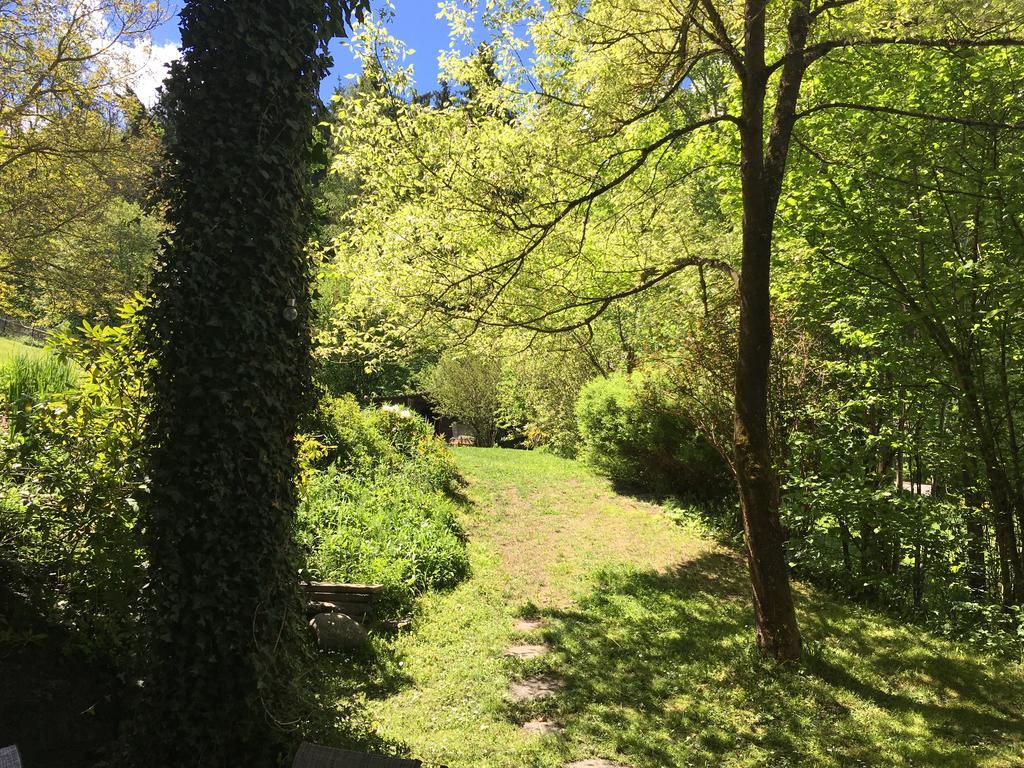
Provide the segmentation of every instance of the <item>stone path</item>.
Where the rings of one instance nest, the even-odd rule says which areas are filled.
[[[543,717],[539,717],[527,722],[523,724],[523,730],[533,733],[542,734],[554,734],[564,732],[564,726],[560,723],[554,720]]]
[[[509,694],[515,703],[522,703],[554,695],[564,688],[564,683],[559,679],[550,675],[543,675],[509,683]]]
[[[554,695],[564,688],[564,681],[553,675],[541,675],[509,683],[509,695],[513,701],[520,704]],[[504,652],[505,657],[520,659],[530,659],[540,657],[551,649],[544,643],[517,643],[509,646]],[[523,731],[536,734],[561,734],[566,728],[559,721],[543,716],[539,716],[522,724]],[[630,768],[602,758],[591,758],[568,763],[564,768]],[[535,632],[545,626],[541,619],[519,619],[514,626],[517,633]]]
[[[503,654],[507,657],[511,657],[521,659],[529,659],[538,657],[546,653],[549,649],[547,645],[541,644],[517,644],[507,648]]]
[[[527,619],[518,619],[514,626],[516,632],[521,633],[527,633],[536,631],[544,627],[544,621],[541,619]]]

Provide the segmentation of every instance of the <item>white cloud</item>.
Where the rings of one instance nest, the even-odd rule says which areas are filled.
[[[130,62],[130,73],[127,78],[131,88],[145,106],[151,107],[157,102],[157,91],[168,74],[167,66],[180,57],[180,51],[174,42],[168,41],[160,44],[141,43],[125,48],[126,56]]]

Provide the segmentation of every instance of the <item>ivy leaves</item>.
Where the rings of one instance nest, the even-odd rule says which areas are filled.
[[[295,630],[299,626],[291,532],[296,500],[295,426],[309,394],[309,264],[304,250],[308,217],[308,166],[319,82],[327,68],[326,43],[366,8],[366,3],[295,0],[285,2],[190,0],[181,13],[183,56],[167,86],[171,127],[167,134],[165,195],[169,226],[147,323],[148,346],[156,361],[151,380],[153,409],[149,423],[151,495],[143,511],[150,568],[150,667],[133,743],[135,762],[149,766],[275,766],[286,737],[274,724],[295,721]]]

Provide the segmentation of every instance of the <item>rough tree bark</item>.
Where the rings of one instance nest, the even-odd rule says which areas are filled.
[[[757,645],[768,655],[780,661],[799,658],[802,646],[789,579],[779,512],[779,489],[773,461],[768,424],[769,373],[772,344],[770,277],[775,215],[782,188],[800,85],[806,69],[803,52],[810,20],[808,0],[794,2],[788,27],[787,57],[777,88],[776,104],[767,144],[765,140],[765,107],[769,74],[765,61],[765,24],[767,0],[747,0],[745,8],[745,34],[740,74],[742,93],[740,124],[743,221],[742,262],[739,285],[740,312],[736,369],[734,433],[735,461],[753,596]]]

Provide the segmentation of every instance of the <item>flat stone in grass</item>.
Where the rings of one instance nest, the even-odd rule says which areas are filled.
[[[509,694],[516,703],[522,703],[554,695],[564,688],[564,683],[557,678],[549,675],[540,676],[510,683],[509,688]]]
[[[565,768],[630,768],[624,765],[607,760],[598,758],[599,759],[589,759],[577,761],[567,764]]]
[[[547,645],[541,644],[517,644],[508,647],[504,652],[504,656],[522,659],[529,659],[538,657],[546,653],[549,649]]]
[[[542,734],[554,734],[564,732],[564,726],[560,723],[554,720],[544,717],[538,717],[523,724],[523,730],[531,733]]]
[[[524,619],[516,620],[515,631],[521,633],[526,633],[536,631],[542,628],[545,624],[542,619]]]

